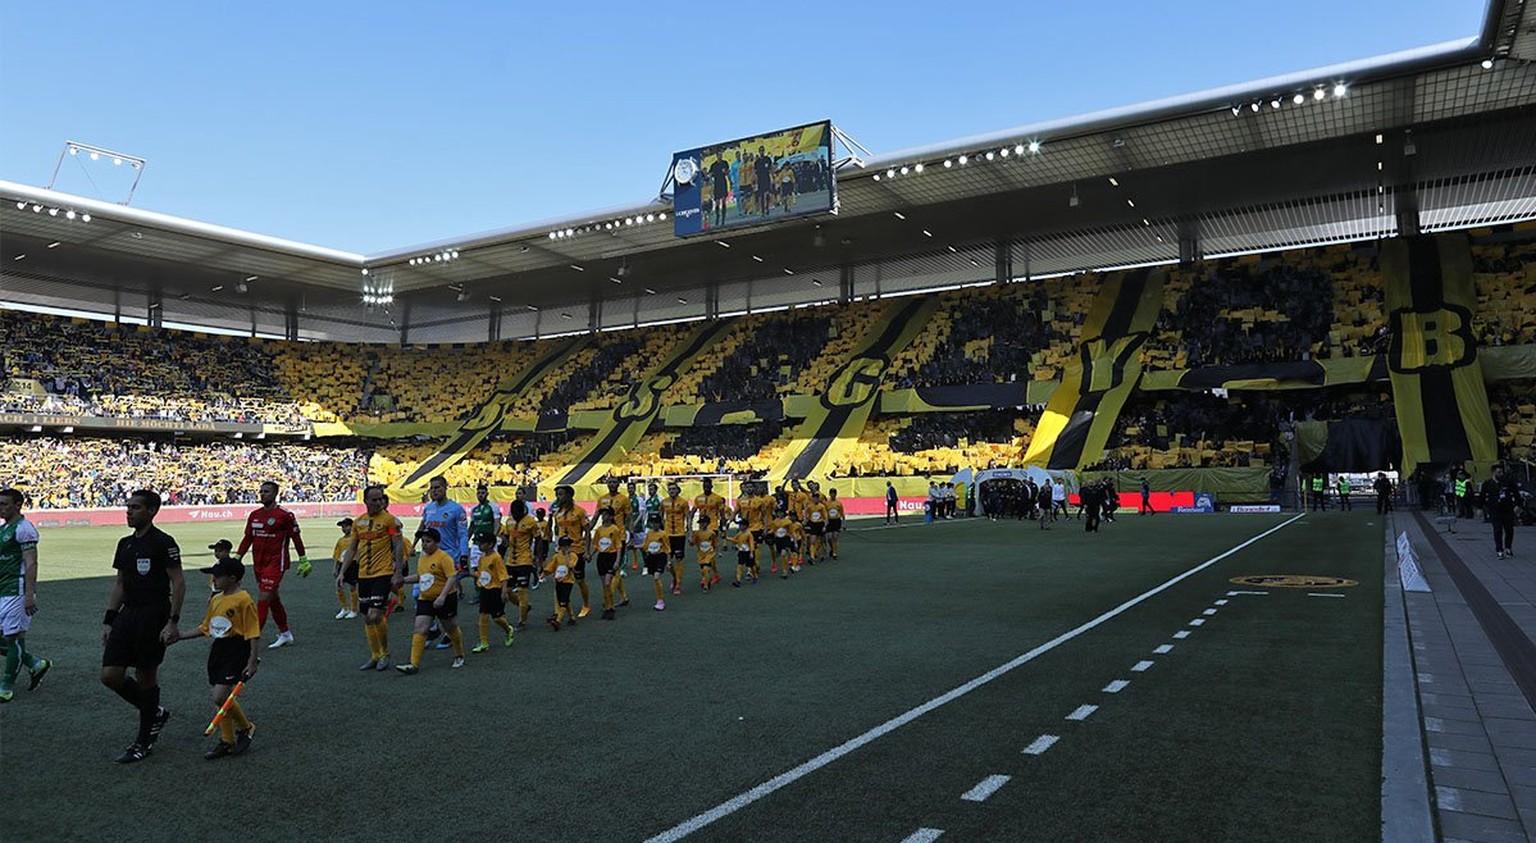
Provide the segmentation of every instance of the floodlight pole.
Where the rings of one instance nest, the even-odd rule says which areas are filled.
[[[81,152],[85,152],[99,159],[102,156],[110,157],[116,162],[127,161],[136,174],[125,198],[117,203],[125,206],[130,204],[137,187],[147,165],[147,159],[87,144],[66,140],[57,160],[51,177],[45,189],[53,190],[65,157],[69,155],[77,155]]]

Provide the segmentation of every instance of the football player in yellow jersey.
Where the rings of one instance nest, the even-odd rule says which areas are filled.
[[[712,529],[719,531],[725,523],[729,510],[726,499],[713,491],[712,478],[703,478],[702,483],[702,493],[694,498],[693,505],[693,514],[695,523],[700,516],[707,516]],[[716,568],[711,584],[719,583],[721,578]]]
[[[779,570],[782,563],[781,579],[789,576],[792,556],[791,549],[793,545],[792,529],[793,523],[786,509],[781,507],[777,509],[776,516],[769,524],[768,528],[770,539],[770,553],[773,564],[771,571]]]
[[[574,571],[575,584],[582,597],[583,605],[577,617],[584,618],[591,612],[589,593],[585,578],[591,523],[586,511],[574,501],[574,488],[567,485],[556,486],[556,499],[553,505],[551,516],[557,536],[571,538],[572,551],[576,556]]]
[[[406,675],[416,674],[419,670],[426,643],[428,630],[435,619],[452,643],[455,654],[452,667],[456,669],[464,665],[463,635],[457,619],[456,561],[440,548],[440,532],[430,527],[416,533],[422,553],[417,565],[417,574],[403,578],[407,582],[416,584],[420,590],[416,604],[410,663],[397,665],[397,670]]]
[[[681,585],[687,535],[687,525],[690,509],[688,502],[680,496],[680,485],[674,481],[667,485],[668,496],[661,500],[660,507],[668,543],[669,557],[669,570],[672,580],[671,592],[675,595],[681,594]]]
[[[544,569],[545,573],[555,579],[556,597],[556,613],[546,619],[553,630],[558,632],[562,623],[567,622],[574,627],[577,620],[570,607],[571,594],[575,583],[575,566],[579,556],[574,550],[572,538],[562,534],[557,541],[557,550],[546,563]]]
[[[788,516],[790,523],[789,527],[790,551],[789,562],[793,573],[800,572],[804,557],[806,538],[804,526],[795,513],[789,512]]]
[[[804,526],[808,537],[808,561],[813,565],[822,560],[825,552],[825,537],[827,520],[829,516],[825,500],[818,489],[813,489],[810,500],[806,506],[806,518]]]
[[[508,567],[508,585],[512,599],[518,604],[519,618],[515,628],[519,630],[525,629],[530,609],[530,590],[537,575],[535,565],[534,538],[538,531],[538,524],[528,511],[526,503],[517,499],[511,504],[509,516],[501,528],[506,544],[505,557]]]
[[[515,642],[515,632],[505,617],[505,586],[508,580],[507,568],[501,556],[495,552],[496,537],[488,532],[474,538],[479,551],[473,570],[478,590],[478,624],[479,642],[470,652],[481,653],[489,650],[489,626],[494,621],[505,633],[504,645],[510,647]]]
[[[619,481],[611,478],[607,483],[608,492],[599,498],[597,505],[598,512],[604,509],[611,509],[614,514],[614,523],[624,531],[626,542],[628,538],[628,529],[632,515],[632,506],[630,502],[630,496],[619,492]],[[612,593],[619,606],[628,604],[627,590],[625,586],[622,559],[624,548],[619,547],[620,563],[615,567],[610,586]],[[633,492],[633,483],[629,487]]]
[[[351,619],[357,617],[357,599],[358,566],[356,561],[346,556],[351,544],[351,535],[354,522],[353,518],[345,518],[337,522],[337,526],[341,528],[342,534],[333,548],[334,574],[344,585],[338,585],[336,592],[339,608],[336,619]]]
[[[789,511],[798,519],[803,522],[808,514],[807,509],[810,499],[810,494],[803,489],[799,479],[793,479],[791,483],[791,487],[788,495]]]
[[[592,533],[589,553],[595,557],[597,570],[600,576],[604,610],[601,617],[606,620],[613,620],[615,616],[615,593],[614,584],[620,581],[626,533],[625,529],[617,523],[614,510],[604,508],[598,512],[600,524]],[[628,605],[627,596],[617,605]]]
[[[536,563],[541,565],[548,557],[551,547],[552,533],[545,509],[539,508],[535,511],[536,527],[534,538],[534,556]]]
[[[830,488],[828,498],[826,502],[827,514],[826,540],[832,560],[838,559],[839,541],[846,515],[843,501],[838,498],[836,488]]]
[[[700,585],[702,590],[709,591],[714,583],[719,581],[720,577],[716,569],[716,558],[719,539],[715,530],[715,523],[708,514],[700,514],[697,528],[690,536],[689,542],[696,547],[697,562],[700,568],[701,580]]]
[[[756,554],[756,540],[753,533],[748,527],[747,518],[739,517],[736,522],[735,529],[729,540],[731,545],[735,547],[737,559],[735,578],[731,583],[733,587],[740,588],[744,573],[748,576],[750,583],[755,584],[758,578],[758,566]]]
[[[669,544],[668,537],[663,527],[663,516],[659,512],[649,515],[649,528],[642,541],[642,554],[646,574],[652,577],[656,597],[655,610],[660,611],[665,609],[662,577],[668,565],[668,552]]]
[[[754,541],[753,554],[753,565],[757,565],[759,558],[758,554],[765,545],[768,537],[768,527],[773,515],[773,498],[767,494],[765,489],[763,493],[754,493],[751,498],[751,503],[741,514],[746,517],[748,530],[753,534]]]
[[[216,709],[222,707],[225,715],[220,721],[220,741],[203,756],[210,760],[243,753],[248,749],[254,732],[254,725],[246,716],[237,699],[231,699],[230,694],[237,683],[248,681],[255,675],[259,661],[260,629],[255,601],[240,585],[245,567],[237,558],[227,557],[200,571],[213,577],[216,591],[210,599],[202,624],[192,632],[179,634],[172,642],[205,636],[214,638],[208,657],[207,674],[211,689],[211,700]]]
[[[390,666],[386,603],[392,590],[400,589],[404,573],[405,549],[401,522],[386,510],[388,501],[383,485],[369,485],[362,494],[367,512],[355,521],[352,532],[352,541],[344,555],[358,564],[358,582],[359,604],[365,613],[365,632],[370,648],[370,659],[359,667],[364,670],[388,670]],[[344,584],[342,574],[338,573],[336,580],[338,587]]]

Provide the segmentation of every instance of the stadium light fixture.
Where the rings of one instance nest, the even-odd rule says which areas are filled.
[[[13,257],[13,261],[20,261],[26,257],[26,253],[21,253]]]
[[[905,220],[906,216],[902,212],[897,211],[892,213],[897,219],[901,220]]]
[[[47,244],[46,248],[51,249],[57,248],[61,245],[61,241],[54,241],[48,244]]]
[[[793,269],[786,267],[783,270],[786,275],[793,275],[795,274]]]
[[[71,209],[67,211],[65,215],[67,219],[72,221],[76,219],[78,214],[73,210]]]
[[[26,206],[26,201],[19,201],[15,204],[18,210],[25,210]]]
[[[968,156],[962,155],[957,158],[959,164],[964,166],[968,164]]]
[[[921,174],[924,170],[924,164],[920,163],[914,164],[914,171]]]
[[[989,150],[985,155],[985,159],[988,161],[994,161],[995,153]]]
[[[1135,208],[1135,204],[1133,200],[1131,199],[1127,199],[1126,201],[1128,206],[1132,208]]]
[[[492,295],[493,296],[488,296],[489,300],[499,304],[503,301],[501,297]]]
[[[823,282],[818,279],[812,279],[812,286],[819,287],[823,286]]]
[[[1343,98],[1347,92],[1347,86],[1341,82],[1335,84],[1333,88],[1333,96],[1336,98]]]
[[[1494,64],[1493,60],[1490,58],[1482,61],[1480,65],[1484,70],[1491,70]]]
[[[909,167],[904,165],[900,169],[900,175],[908,175],[910,171]]]
[[[211,288],[210,292],[217,292],[221,291],[225,286],[221,284],[219,285],[215,285]]]
[[[763,258],[757,255],[752,255],[752,260],[760,263],[765,262]]]
[[[93,219],[89,213],[84,213],[80,217],[80,221],[88,223]]]
[[[952,168],[953,164],[953,160],[947,159],[943,162],[943,166],[948,169],[948,168]]]
[[[1279,97],[1271,100],[1270,104],[1272,109],[1278,109],[1282,106]]]
[[[1006,147],[999,150],[1000,157],[1006,158],[1010,154],[1010,150]]]
[[[731,244],[723,240],[717,240],[716,243],[720,246],[727,249],[731,248]]]
[[[1028,151],[1032,154],[1038,154],[1041,149],[1041,143],[1037,140],[1032,140],[1028,145]]]
[[[887,178],[893,178],[896,176],[896,172],[894,168],[892,168],[887,170],[886,175]]]
[[[1120,185],[1118,181],[1115,177],[1109,177],[1108,180],[1112,187],[1119,187]]]
[[[1231,107],[1232,116],[1236,117],[1241,114],[1241,110],[1240,106],[1235,106],[1235,105]]]
[[[369,274],[369,270],[366,266],[361,269],[361,275],[366,276]]]
[[[1313,95],[1313,99],[1319,101],[1325,98],[1326,94],[1325,90],[1320,87],[1314,90]]]
[[[648,288],[644,288],[645,293],[650,295],[654,295],[658,292],[655,289],[647,287]]]
[[[1292,98],[1293,104],[1300,105],[1304,103],[1305,99],[1304,95],[1300,93],[1296,93]]]
[[[879,173],[875,173],[874,175],[873,173],[873,180],[877,182],[881,180],[881,177]]]
[[[958,249],[952,244],[947,244],[947,248],[949,252],[953,253],[957,253]]]
[[[585,271],[584,267],[578,264],[569,264],[570,268],[574,270],[574,271],[583,272]]]
[[[34,213],[39,213],[43,210],[43,206],[39,204],[35,204],[31,207]]]
[[[927,229],[923,229],[922,234],[929,238],[933,237],[932,233]]]
[[[1015,146],[1014,149],[1015,154],[1021,155],[1024,154],[1026,148],[1024,144],[1020,143]],[[1030,145],[1035,146],[1033,143]],[[1030,151],[1034,151],[1033,149]]]
[[[687,304],[687,299],[683,297],[678,297],[677,302],[680,304]]]
[[[534,312],[538,312],[539,308],[536,306],[530,304],[525,306],[530,311]]]
[[[1257,101],[1250,104],[1250,110],[1256,114],[1260,109],[1260,105]]]

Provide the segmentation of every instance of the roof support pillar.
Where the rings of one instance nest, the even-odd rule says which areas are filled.
[[[159,329],[163,324],[163,291],[157,288],[152,290],[148,293],[146,305],[146,321],[149,326]]]
[[[499,341],[501,338],[502,326],[502,306],[498,303],[492,302],[488,310],[487,331],[487,340],[491,342]]]
[[[1384,168],[1395,171],[1389,174],[1392,180],[1391,187],[1399,237],[1413,237],[1421,232],[1420,205],[1416,187],[1416,174],[1417,148],[1411,129],[1405,131],[1402,156],[1397,167]],[[1384,194],[1378,191],[1379,211],[1384,209]]]
[[[594,296],[589,307],[588,330],[593,333],[598,332],[601,325],[602,307],[602,300],[598,297]]]
[[[719,283],[716,281],[709,281],[706,287],[705,304],[706,308],[705,317],[710,320],[717,319],[720,313],[719,298]]]
[[[1200,239],[1201,230],[1199,220],[1195,218],[1184,218],[1179,220],[1177,224],[1178,246],[1178,258],[1180,267],[1187,267],[1203,259],[1203,251]]]
[[[855,269],[853,265],[844,263],[839,267],[839,301],[845,303],[853,300],[855,281]]]
[[[284,313],[284,338],[289,341],[297,341],[299,329],[299,310],[297,301],[291,299],[286,302]]]
[[[1014,276],[1014,271],[1012,249],[1012,240],[1000,239],[994,245],[994,280],[998,285],[1011,283]]]
[[[409,298],[402,300],[401,309],[401,313],[399,326],[400,344],[405,345],[409,343],[410,322],[411,310],[411,300]]]

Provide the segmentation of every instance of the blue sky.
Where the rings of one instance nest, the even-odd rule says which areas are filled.
[[[1130,2],[812,3],[719,4],[442,2],[101,3],[97,1],[0,3],[0,179],[45,185],[66,138],[148,158],[133,206],[336,248],[370,252],[634,202],[654,196],[674,151],[827,117],[877,153],[1421,46],[1477,33],[1484,7],[1480,0],[1297,0],[1279,5],[1191,0],[1173,4]],[[120,178],[71,162],[59,187],[117,202],[126,188]]]

